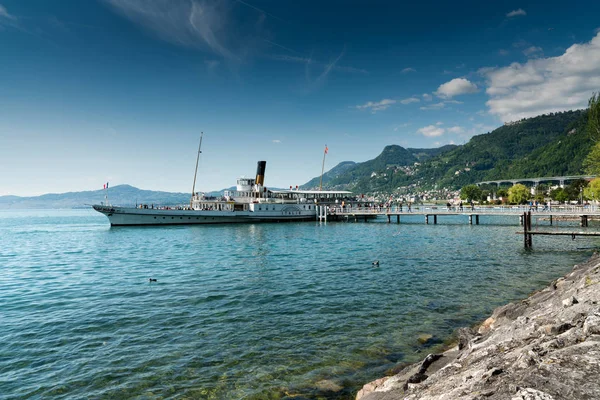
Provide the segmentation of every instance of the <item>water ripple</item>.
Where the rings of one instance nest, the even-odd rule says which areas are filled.
[[[408,217],[399,225],[382,222],[317,224],[313,223],[159,228],[109,228],[104,217],[89,210],[0,212],[0,382],[5,398],[130,398],[275,399],[289,397],[351,399],[360,385],[383,374],[397,363],[418,360],[428,349],[416,340],[421,333],[432,334],[440,344],[456,327],[471,324],[490,313],[493,307],[529,294],[589,256],[591,250],[579,251],[572,242],[553,238],[537,241],[533,251],[524,251],[513,220],[483,221],[481,226],[470,226],[456,217],[438,225],[424,225],[421,219]],[[337,394],[321,390],[317,382],[330,379],[344,388]],[[380,260],[379,268],[372,267],[373,260]]]

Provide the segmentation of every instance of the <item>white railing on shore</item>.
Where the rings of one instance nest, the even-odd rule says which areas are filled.
[[[447,207],[443,205],[438,206],[430,205],[412,205],[409,210],[408,206],[374,207],[347,207],[331,206],[327,208],[330,215],[336,214],[340,215],[359,214],[384,214],[389,213],[396,214],[400,213],[405,214],[415,213],[420,214],[495,214],[520,215],[529,211],[533,213],[546,213],[572,215],[575,214],[585,214],[587,215],[600,214],[600,207],[595,205],[586,205],[582,206],[572,205],[553,205],[549,207],[539,206],[538,207],[525,205],[519,206],[507,206],[503,205],[485,206],[477,206],[472,207],[469,205]]]

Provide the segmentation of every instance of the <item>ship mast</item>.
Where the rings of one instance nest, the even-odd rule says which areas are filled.
[[[199,158],[200,157],[202,140],[203,136],[203,132],[201,132],[200,140],[199,145],[196,163],[196,165],[194,177],[192,192],[192,196],[190,202],[190,207],[193,207],[193,200],[195,192],[195,187],[197,174]]]

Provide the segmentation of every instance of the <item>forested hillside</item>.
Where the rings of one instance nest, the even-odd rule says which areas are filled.
[[[435,149],[405,149],[397,145],[386,146],[381,154],[373,160],[352,165],[347,165],[324,183],[324,188],[346,189],[362,193],[378,191],[394,193],[398,188],[412,185],[422,189],[441,187],[456,189],[468,184],[487,180],[562,175],[577,175],[582,173],[582,163],[591,146],[591,141],[585,131],[587,112],[582,110],[549,114],[523,120],[502,126],[489,133],[473,136],[469,142],[461,146],[446,146]],[[304,187],[313,187],[316,178],[307,183]]]

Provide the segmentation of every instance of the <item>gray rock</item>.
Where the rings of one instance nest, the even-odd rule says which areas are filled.
[[[534,294],[527,299],[500,307],[475,331],[468,328],[462,328],[457,332],[458,346],[440,355],[429,355],[420,363],[404,368],[400,373],[385,380],[378,380],[366,385],[357,397],[363,400],[378,400],[425,399],[429,400],[470,399],[556,400],[563,399],[575,400],[600,399],[600,318],[600,259],[597,255],[589,261],[580,265],[564,277],[557,280],[547,288]]]
[[[587,335],[600,334],[600,312],[597,312],[587,317],[583,325],[583,331],[584,335]]]
[[[579,303],[579,302],[574,296],[570,296],[569,298],[563,300],[562,303],[563,307],[569,307],[575,304]]]

